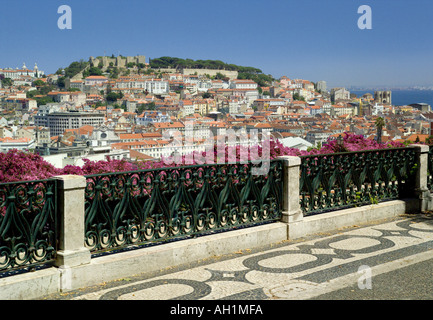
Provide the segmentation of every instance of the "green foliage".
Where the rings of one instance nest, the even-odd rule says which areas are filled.
[[[81,61],[72,62],[68,67],[64,69],[65,71],[65,77],[71,78],[76,75],[84,69],[88,64],[89,63],[83,60],[79,60]],[[60,68],[57,72],[60,70],[60,74],[61,72]]]
[[[54,102],[53,98],[45,95],[47,93],[41,93],[40,90],[31,90],[33,91],[29,91],[26,93],[26,97],[29,98],[36,100],[38,106],[43,105],[47,105],[45,104],[50,103]],[[36,97],[34,96],[39,96],[37,95],[42,95],[42,97]],[[44,91],[45,92],[47,89],[44,90]]]
[[[212,69],[234,71],[238,71],[238,79],[248,79],[252,80],[256,82],[261,86],[266,86],[275,79],[270,75],[266,75],[262,73],[262,70],[252,67],[240,66],[233,64],[228,64],[223,62],[219,60],[200,60],[184,59],[173,57],[164,56],[159,58],[151,59],[150,62],[150,67],[154,69],[163,68],[181,68],[204,69]],[[224,77],[222,74],[216,77],[217,79]]]
[[[54,101],[52,97],[48,96],[44,96],[42,97],[38,97],[34,98],[36,101],[38,106],[45,105],[49,103],[53,103]]]
[[[41,85],[38,85],[37,90],[33,90],[29,91],[26,92],[26,97],[29,98],[36,100],[38,106],[43,105],[54,102],[53,98],[49,96],[47,96],[48,93],[55,90],[56,88],[55,86],[41,81],[41,83],[37,83]],[[38,80],[37,80],[33,83],[35,84]],[[42,97],[37,97],[37,96],[41,96]]]
[[[83,73],[83,77],[94,76],[101,76],[102,74],[102,70],[100,68],[96,67],[90,67],[90,68],[84,71]]]
[[[244,66],[240,66],[233,64],[228,64],[218,60],[200,60],[184,59],[164,56],[159,58],[151,59],[150,62],[150,67],[154,69],[163,68],[181,68],[204,69],[212,69],[232,71],[238,71],[238,79],[247,79],[255,81],[260,86],[269,86],[275,79],[270,75],[263,74],[262,70],[252,67]],[[215,76],[216,79],[225,79],[225,76],[220,73]]]
[[[3,78],[1,81],[2,87],[8,87],[12,86],[13,82],[12,79],[8,78]]]
[[[33,85],[36,86],[41,86],[45,85],[45,82],[41,80],[38,79],[38,80],[33,81]]]
[[[136,113],[140,114],[146,110],[155,110],[156,108],[156,106],[154,102],[150,102],[150,103],[141,104],[137,105]]]
[[[184,59],[173,57],[164,56],[159,58],[153,59],[150,60],[150,68],[186,68],[209,69],[232,70],[236,70],[220,60],[199,60],[195,61],[191,59]]]
[[[305,98],[302,96],[298,94],[300,93],[295,92],[293,95],[293,100],[296,101],[305,101]]]
[[[65,88],[65,79],[67,78],[63,77],[59,77],[57,81],[57,86],[60,88]]]
[[[110,78],[115,79],[117,79],[120,73],[119,69],[116,67],[110,67],[108,71],[110,74]]]
[[[377,204],[375,205],[377,205],[382,198],[382,197],[377,195],[373,195],[369,194],[370,202],[373,205]]]
[[[122,99],[123,98],[123,94],[120,92],[121,93],[109,92],[106,97],[106,100],[110,102],[114,102],[118,100],[118,99]]]
[[[215,79],[220,80],[225,80],[227,77],[221,73],[219,72],[215,75]]]
[[[425,143],[431,145],[429,144],[433,144],[433,135],[429,135],[429,136],[430,137],[426,138]]]

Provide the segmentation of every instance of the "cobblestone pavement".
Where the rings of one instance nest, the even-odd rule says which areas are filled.
[[[433,299],[433,291],[427,283],[432,283],[433,275],[433,214],[420,214],[413,216],[404,216],[368,225],[355,226],[319,236],[292,241],[287,241],[256,250],[247,250],[186,265],[109,282],[93,287],[51,296],[43,298],[51,300],[263,300],[282,299],[286,300],[325,299],[381,299],[378,288],[379,284],[387,286],[386,275],[397,275],[407,268],[422,268],[422,276],[429,279],[418,279],[420,283],[425,283],[426,288],[420,290],[424,294],[414,299]],[[395,286],[385,299],[393,298],[402,299],[404,288],[398,287],[406,284],[396,284],[396,278],[390,277],[391,285]]]

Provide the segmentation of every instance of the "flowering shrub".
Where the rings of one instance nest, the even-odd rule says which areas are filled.
[[[384,143],[379,143],[375,140],[365,139],[364,136],[346,132],[342,134],[342,140],[340,145],[336,139],[330,139],[320,148],[316,148],[306,151],[293,148],[284,147],[279,141],[271,141],[271,158],[275,158],[277,156],[289,155],[290,156],[296,156],[316,154],[326,154],[340,152],[346,152],[368,150],[391,148],[405,147],[405,144],[400,142],[392,141]]]
[[[45,179],[55,175],[61,174],[61,170],[57,169],[46,161],[40,156],[36,154],[28,153],[14,149],[4,153],[0,153],[0,182],[10,182],[24,180],[32,180]]]
[[[178,166],[184,164],[204,164],[206,159],[211,159],[214,163],[221,162],[228,162],[244,160],[253,160],[262,156],[263,150],[261,146],[255,146],[250,149],[239,146],[233,147],[225,146],[222,150],[215,145],[212,156],[206,158],[206,153],[195,153],[181,157],[181,161],[175,161],[168,159],[163,159],[159,162],[149,161],[130,162],[123,160],[91,161],[85,158],[83,167],[68,165],[62,169],[58,169],[46,161],[39,155],[16,150],[11,150],[6,153],[0,153],[0,182],[7,182],[33,180],[44,179],[57,175],[73,174],[78,175],[85,175],[138,170],[160,168],[171,166]],[[362,135],[357,135],[350,133],[344,133],[342,136],[342,144],[330,139],[320,148],[316,148],[306,151],[285,147],[280,141],[271,139],[268,144],[263,145],[269,145],[269,155],[270,159],[274,159],[279,156],[297,156],[315,154],[323,154],[339,152],[356,151],[375,149],[381,149],[393,147],[405,147],[403,143],[396,142],[378,143],[374,140],[365,139]],[[245,154],[248,158],[243,158]]]

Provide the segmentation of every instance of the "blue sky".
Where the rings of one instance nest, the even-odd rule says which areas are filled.
[[[313,81],[326,80],[329,86],[392,86],[433,85],[433,0],[297,0],[221,0],[217,1],[199,0],[127,0],[123,1],[105,0],[42,0],[0,0],[0,32],[1,36],[0,55],[0,67],[21,67],[24,61],[28,67],[33,67],[35,62],[47,73],[55,72],[59,67],[66,67],[73,61],[101,55],[145,55],[147,59],[163,56],[197,59],[217,59],[229,63],[260,68],[264,73],[279,77],[285,75],[291,78],[301,78]],[[58,6],[66,4],[72,8],[72,30],[60,30],[57,26],[57,21],[61,15],[57,13]],[[372,10],[372,30],[362,30],[358,28],[358,8],[362,5],[369,5]]]

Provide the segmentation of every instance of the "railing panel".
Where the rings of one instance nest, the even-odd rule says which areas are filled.
[[[433,192],[433,145],[431,145],[429,146],[428,159],[428,164],[427,181],[427,186],[430,191]]]
[[[251,175],[253,164],[233,164],[192,166],[86,176],[87,184],[85,195],[85,243],[93,253],[136,245],[140,245],[205,234],[211,232],[229,230],[238,227],[250,226],[260,223],[280,220],[282,207],[282,161],[271,161],[267,175]]]
[[[55,258],[57,247],[57,182],[54,180],[39,180],[35,181],[30,181],[7,183],[0,184],[0,272],[3,272],[26,268],[32,268],[38,265],[52,263]]]
[[[302,156],[300,172],[300,203],[305,216],[323,212],[368,204],[372,204],[387,200],[397,199],[403,196],[408,197],[414,191],[409,188],[414,185],[417,156],[414,148],[392,148],[388,149],[318,155]]]

